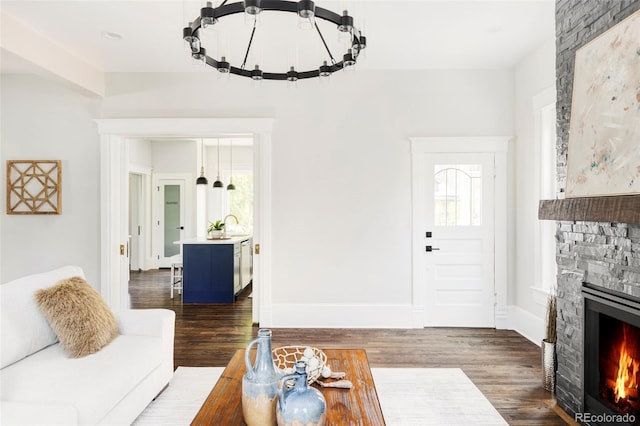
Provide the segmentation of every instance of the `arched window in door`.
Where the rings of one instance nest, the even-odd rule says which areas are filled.
[[[442,165],[436,164],[434,168],[435,196],[434,202],[436,226],[480,226],[482,222],[481,210],[482,204],[481,190],[482,186],[482,166],[477,164]]]

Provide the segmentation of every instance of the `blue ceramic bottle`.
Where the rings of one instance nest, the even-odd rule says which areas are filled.
[[[324,397],[320,391],[307,385],[306,361],[297,361],[295,365],[296,373],[282,377],[282,386],[279,392],[277,407],[276,411],[277,415],[277,422],[278,426],[291,426],[295,425],[314,426],[324,426],[326,422],[326,402]],[[288,381],[295,381],[293,388],[286,385]]]
[[[258,337],[250,342],[246,349],[245,354],[246,373],[243,377],[242,386],[242,405],[244,421],[249,426],[276,426],[276,404],[278,393],[278,383],[279,375],[276,371],[272,357],[271,340],[271,329],[259,329]],[[251,348],[256,344],[258,344],[254,366],[251,363],[250,356]]]

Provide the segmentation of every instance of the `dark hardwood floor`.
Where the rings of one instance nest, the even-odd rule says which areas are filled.
[[[394,329],[279,329],[273,329],[273,346],[308,344],[321,348],[365,348],[371,367],[388,367],[461,368],[488,399],[510,425],[523,425],[538,426],[567,424],[552,409],[555,403],[551,394],[542,389],[540,349],[516,332],[504,330],[456,328]],[[175,366],[225,366],[237,349],[244,349],[257,332],[257,327],[252,325],[250,287],[245,290],[234,304],[182,304],[180,295],[170,299],[168,270],[142,272],[132,272],[129,292],[132,308],[166,308],[176,311]]]

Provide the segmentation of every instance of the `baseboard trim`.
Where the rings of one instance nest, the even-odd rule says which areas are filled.
[[[270,309],[262,311],[260,317],[260,327],[300,328],[424,328],[420,320],[424,314],[423,310],[409,304],[396,305],[332,304],[273,304]],[[544,336],[544,320],[515,305],[510,305],[507,310],[496,314],[496,329],[512,329],[535,344],[539,346]]]
[[[495,313],[495,328],[498,329],[509,329],[509,315],[508,308],[506,309],[496,308]]]
[[[300,328],[422,328],[416,326],[414,318],[413,308],[411,304],[401,305],[375,305],[333,304],[273,304],[271,307],[270,324],[264,326],[287,328],[291,327]]]
[[[425,311],[424,306],[420,305],[413,305],[412,308],[412,320],[413,328],[422,328],[424,327],[425,317]]]
[[[544,337],[544,320],[515,305],[511,305],[508,309],[509,313],[509,318],[510,328],[517,332],[535,344],[540,346],[541,342]]]

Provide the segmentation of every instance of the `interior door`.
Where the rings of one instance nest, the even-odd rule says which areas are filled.
[[[129,269],[133,271],[137,271],[141,269],[142,260],[140,256],[141,240],[142,216],[140,209],[141,187],[141,176],[134,174],[129,174],[129,238],[130,244],[129,251],[130,255],[129,262]]]
[[[494,230],[494,153],[436,153],[423,155],[422,176],[420,180],[424,216],[422,233],[424,239],[425,295],[425,326],[495,327]]]
[[[171,264],[171,257],[181,253],[181,245],[175,243],[185,238],[185,180],[181,179],[157,179],[154,188],[154,194],[156,199],[154,213],[154,235],[155,239],[154,250],[158,268],[169,268]]]

